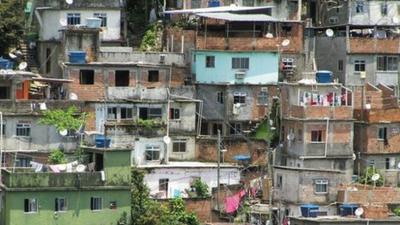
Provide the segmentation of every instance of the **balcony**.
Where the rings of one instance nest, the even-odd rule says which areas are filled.
[[[392,38],[380,39],[368,37],[352,37],[349,39],[350,45],[349,53],[359,53],[380,54],[399,54],[400,52],[400,38]]]
[[[327,119],[325,118],[340,120],[351,120],[353,116],[353,110],[352,106],[338,106],[334,107],[330,106],[304,106],[291,105],[289,108],[288,112],[283,113],[285,117],[303,119]]]
[[[85,103],[82,101],[60,100],[22,100],[18,101],[6,100],[0,100],[0,108],[3,113],[14,113],[21,114],[32,113],[32,114],[36,113],[40,113],[45,110],[54,109],[66,109],[74,105],[80,112],[83,107]]]
[[[99,172],[65,173],[52,173],[42,172],[36,173],[31,169],[18,170],[17,172],[13,172],[3,169],[2,172],[2,180],[4,185],[8,188],[79,188],[97,186],[102,186],[105,184],[101,179],[101,173]]]

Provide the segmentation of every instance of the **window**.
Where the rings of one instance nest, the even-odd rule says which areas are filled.
[[[147,161],[153,161],[160,160],[160,146],[156,145],[147,145],[146,148],[145,153],[145,157]]]
[[[28,157],[19,157],[16,159],[15,166],[18,167],[31,167],[30,163],[32,160],[32,158]]]
[[[387,143],[387,128],[385,127],[381,127],[383,128],[379,128],[378,131],[378,138],[379,140],[383,140],[385,143],[386,145]]]
[[[238,103],[243,104],[246,102],[246,93],[234,93],[234,104]]]
[[[125,70],[118,71],[118,69],[115,73],[115,86],[120,87],[124,87],[129,86],[129,81],[130,83],[129,76],[129,71]]]
[[[259,93],[257,98],[259,106],[260,105],[268,105],[268,98],[269,96],[268,91],[264,90],[261,90]]]
[[[148,82],[159,82],[159,71],[157,70],[149,70],[148,73]]]
[[[107,110],[107,116],[108,114],[107,118],[110,119],[117,119],[117,107],[109,107]]]
[[[215,66],[215,56],[206,56],[206,67],[209,68],[214,68]]]
[[[390,169],[390,158],[386,158],[385,161],[385,169]]]
[[[67,24],[70,25],[79,25],[80,23],[81,17],[80,13],[67,13]]]
[[[221,133],[221,135],[223,131],[222,128],[223,128],[222,125],[223,124],[215,123],[213,125],[213,135],[218,135],[218,129]]]
[[[396,164],[396,160],[395,157],[389,157],[391,158],[386,158],[385,161],[385,169],[394,169]]]
[[[223,104],[224,102],[224,93],[222,92],[217,92],[217,101],[218,103]]]
[[[303,133],[302,129],[298,129],[297,139],[300,143],[303,139]]]
[[[398,67],[398,58],[395,56],[378,56],[377,59],[377,70],[382,71],[397,71]]]
[[[191,3],[191,9],[200,8],[201,6],[201,0],[192,0]]]
[[[311,142],[322,142],[322,130],[314,130],[312,131],[311,132]]]
[[[38,212],[38,203],[36,198],[32,198],[28,199],[24,199],[24,212],[27,213],[34,213]]]
[[[293,69],[294,65],[294,59],[292,58],[283,58],[282,61],[282,63],[284,71],[289,71],[287,70]]]
[[[94,84],[94,70],[80,70],[80,84],[86,85],[90,85]]]
[[[356,72],[360,72],[365,71],[365,60],[355,60],[354,63],[354,69]]]
[[[374,166],[375,164],[375,160],[368,160],[369,164],[369,166]]]
[[[364,2],[362,1],[357,1],[356,4],[356,13],[364,13]]]
[[[382,16],[386,16],[388,13],[388,6],[386,2],[382,2],[384,3],[381,3],[381,14]]]
[[[24,124],[20,123],[22,124],[17,124],[16,127],[16,136],[18,136],[29,137],[31,133],[31,124]]]
[[[132,108],[122,107],[120,109],[120,118],[123,119],[132,119],[133,117],[133,110]]]
[[[282,175],[277,175],[277,181],[276,185],[277,189],[282,189],[283,182],[283,178]]]
[[[231,125],[230,130],[230,134],[235,135],[237,135],[241,133],[242,127],[240,123],[235,123]]]
[[[97,18],[101,19],[101,27],[106,27],[107,25],[107,14],[105,13],[94,13],[93,16]]]
[[[338,71],[343,71],[344,67],[343,60],[338,60]]]
[[[4,86],[0,87],[0,99],[10,99],[10,87],[7,87]]]
[[[161,119],[162,117],[162,109],[160,108],[139,108],[139,118],[142,119],[146,120],[149,119]]]
[[[52,62],[51,57],[51,50],[52,49],[48,48],[46,50],[46,73],[50,73],[51,71],[51,60]]]
[[[232,58],[232,69],[249,69],[249,58]]]
[[[159,191],[161,192],[165,192],[166,194],[165,198],[166,197],[168,197],[168,187],[169,179],[159,179]]]
[[[170,119],[175,120],[179,120],[180,118],[180,109],[176,108],[170,108]]]
[[[243,0],[242,4],[244,5],[242,6],[256,6],[254,4],[254,0]]]
[[[1,135],[4,135],[2,136],[6,135],[6,125],[4,122],[2,126],[2,131]]]
[[[63,212],[67,211],[67,207],[66,200],[65,198],[55,198],[55,211],[58,212]]]
[[[328,192],[328,181],[324,179],[320,179],[322,180],[316,180],[315,183],[315,193],[319,194],[323,194]]]
[[[178,139],[173,141],[173,152],[186,152],[186,140],[182,139]]]
[[[95,211],[102,210],[102,198],[100,197],[91,197],[91,199],[90,206],[92,211]]]

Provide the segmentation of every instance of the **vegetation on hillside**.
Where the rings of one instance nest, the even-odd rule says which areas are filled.
[[[67,130],[72,131],[78,131],[78,130],[85,122],[87,114],[85,113],[79,113],[76,107],[72,106],[67,109],[68,110],[59,109],[49,110],[44,112],[43,116],[39,121],[40,124],[47,125],[51,125],[56,127],[57,131]]]
[[[2,0],[0,6],[0,56],[4,55],[8,53],[9,48],[15,48],[17,45],[20,39],[23,35],[24,23],[24,6],[25,0]]]

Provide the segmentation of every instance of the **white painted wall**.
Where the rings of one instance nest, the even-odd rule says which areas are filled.
[[[170,198],[174,197],[174,193],[178,191],[182,193],[182,197],[186,197],[184,196],[185,190],[190,188],[190,183],[196,178],[200,177],[203,182],[206,182],[210,189],[217,186],[217,167],[209,167],[207,168],[155,168],[150,172],[146,174],[144,180],[146,184],[150,190],[150,195],[156,195],[161,192],[159,192],[159,179],[169,179],[168,186],[168,197]],[[238,168],[221,168],[220,177],[220,183],[232,185],[233,184],[239,184],[240,178],[240,173]],[[161,195],[161,198],[166,198],[166,195]],[[182,162],[183,165],[186,162]]]
[[[86,24],[86,18],[93,17],[94,13],[107,13],[107,27],[103,28],[103,31],[100,36],[101,40],[108,41],[113,40],[117,40],[121,38],[120,34],[121,30],[120,24],[121,22],[121,14],[120,10],[108,10],[93,9],[89,10],[42,10],[41,16],[43,23],[43,27],[41,27],[39,35],[40,40],[50,40],[54,39],[58,40],[60,37],[60,32],[61,26],[59,22],[61,18],[67,20],[67,13],[81,13],[81,24]]]

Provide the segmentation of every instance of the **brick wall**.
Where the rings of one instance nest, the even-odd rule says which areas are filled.
[[[353,37],[351,38],[350,39],[350,53],[359,53],[380,54],[399,54],[400,52],[400,43],[399,38],[391,38],[383,39],[369,38],[357,37]]]
[[[104,76],[103,71],[99,69],[95,69],[94,78],[94,84],[88,85],[86,85],[80,84],[80,70],[75,68],[69,70],[69,79],[73,80],[73,82],[68,84],[67,86],[69,91],[69,93],[73,93],[77,94],[79,100],[93,101],[100,100],[104,100],[105,98],[105,85],[104,85],[107,81]]]
[[[209,222],[211,217],[213,217],[212,212],[211,202],[211,198],[184,198],[183,201],[184,199],[185,208],[186,212],[193,213],[196,215],[200,222],[205,223],[205,222]],[[158,201],[165,205],[169,203],[169,200],[156,199]]]

